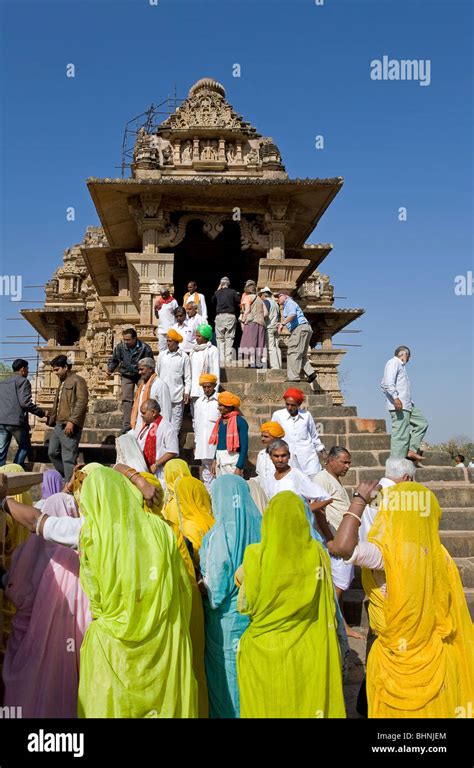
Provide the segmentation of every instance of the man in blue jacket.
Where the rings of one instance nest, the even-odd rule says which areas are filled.
[[[23,466],[31,446],[28,418],[29,412],[43,418],[47,413],[33,402],[31,385],[28,379],[28,362],[23,359],[15,359],[12,365],[14,375],[0,382],[0,466],[5,465],[12,437],[14,437],[18,445],[14,463]]]

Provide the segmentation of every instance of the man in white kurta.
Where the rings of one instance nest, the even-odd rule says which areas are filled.
[[[218,408],[217,385],[216,375],[205,373],[200,376],[201,395],[195,400],[194,413],[195,459],[201,461],[202,467],[202,481],[209,491],[215,476],[211,470],[216,454],[216,445],[209,444],[209,439],[220,414]]]
[[[265,493],[269,499],[269,488],[271,480],[275,472],[275,468],[268,452],[268,447],[275,439],[283,439],[285,436],[285,432],[279,423],[270,421],[262,424],[260,428],[261,436],[261,442],[264,447],[258,452],[256,463],[257,482]]]
[[[156,432],[156,447],[154,459],[154,463],[149,465],[149,471],[156,476],[165,490],[164,471],[164,466],[170,459],[175,458],[179,455],[178,435],[170,422],[162,418]],[[157,402],[149,399],[142,404],[141,412],[143,424],[137,435],[137,440],[140,448],[144,451],[147,438],[156,418],[160,415],[160,410]]]
[[[145,358],[138,363],[138,372],[140,376],[140,381],[136,392],[132,410],[132,415],[131,424],[136,434],[143,424],[140,408],[145,399],[153,399],[157,401],[160,406],[160,412],[163,418],[170,422],[172,417],[171,398],[168,385],[159,378],[155,372],[155,361],[151,358]]]
[[[187,320],[186,313],[183,307],[178,307],[175,311],[175,321],[172,327],[176,332],[182,336],[183,340],[179,345],[179,349],[189,354],[193,346],[192,341],[194,334],[194,329],[188,324]]]
[[[179,349],[179,344],[184,338],[171,328],[167,334],[167,350],[160,352],[156,365],[156,372],[159,378],[166,382],[170,390],[172,414],[171,422],[178,435],[182,425],[184,405],[189,403],[191,384],[191,369],[189,357],[186,353]]]
[[[320,457],[326,459],[326,452],[325,447],[319,436],[314,420],[310,413],[300,408],[304,398],[304,394],[300,389],[290,388],[284,393],[285,408],[275,411],[272,415],[271,420],[279,423],[285,431],[285,440],[289,446],[291,455],[296,457],[299,467],[308,477],[312,477],[321,470]]]
[[[161,351],[166,350],[167,332],[173,325],[175,321],[174,313],[178,306],[178,302],[170,294],[169,289],[163,289],[155,301],[154,308],[155,315],[158,320],[158,325],[157,330],[159,350]]]
[[[268,498],[270,499],[281,491],[290,490],[298,495],[311,505],[312,501],[325,504],[331,498],[324,489],[312,480],[300,470],[294,467],[289,467],[290,455],[287,443],[283,439],[278,439],[269,445],[269,455],[274,466],[274,471],[273,475],[269,477],[267,482],[268,488]]]
[[[196,343],[190,353],[191,373],[191,413],[194,420],[194,409],[196,400],[202,395],[200,380],[201,373],[206,373],[211,374],[216,377],[216,389],[218,389],[220,382],[220,370],[219,353],[217,348],[209,341],[212,337],[212,327],[207,324],[200,324],[196,331]]]
[[[197,285],[195,281],[190,281],[188,284],[188,290],[183,299],[183,306],[185,307],[191,302],[197,305],[197,312],[202,318],[202,323],[207,323],[208,313],[205,296],[197,291]]]
[[[190,349],[186,350],[188,351],[195,346],[196,342],[196,334],[198,327],[205,323],[204,318],[198,313],[197,309],[197,305],[193,302],[189,302],[185,305],[186,315],[186,321],[187,325],[191,332],[191,335],[189,341]]]

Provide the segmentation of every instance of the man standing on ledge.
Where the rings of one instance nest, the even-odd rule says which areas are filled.
[[[69,481],[76,465],[80,439],[87,411],[88,399],[88,391],[86,382],[82,377],[72,372],[72,366],[65,355],[58,355],[51,361],[51,365],[60,382],[55,398],[52,411],[47,423],[54,428],[49,441],[48,456],[51,462],[64,478],[65,482]]]
[[[149,345],[139,340],[135,329],[131,327],[125,329],[122,335],[123,341],[115,346],[112,357],[109,360],[107,366],[107,374],[108,378],[112,377],[115,370],[119,368],[121,376],[121,391],[123,417],[122,435],[131,429],[131,416],[134,398],[135,387],[139,380],[140,376],[138,370],[138,361],[147,358],[153,358],[153,353]]]
[[[236,474],[242,477],[248,452],[248,424],[238,411],[240,404],[240,398],[229,391],[225,391],[218,394],[218,407],[220,414],[209,439],[210,445],[216,445],[216,457],[211,472],[217,477],[226,474]]]
[[[282,322],[278,327],[278,332],[281,333],[285,324],[290,334],[287,350],[287,381],[300,381],[302,368],[307,377],[307,382],[312,383],[316,378],[316,374],[308,358],[308,350],[313,331],[311,326],[298,304],[291,298],[287,292],[277,292],[278,301],[282,308]]]
[[[418,462],[424,459],[419,452],[421,443],[428,428],[428,422],[412,401],[410,383],[406,370],[406,366],[411,356],[410,348],[404,346],[400,346],[395,349],[394,355],[386,364],[381,386],[386,398],[386,404],[391,416],[392,424],[391,447],[391,458],[407,458]]]

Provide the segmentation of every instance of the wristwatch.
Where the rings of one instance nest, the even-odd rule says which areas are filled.
[[[353,492],[353,499],[356,498],[361,498],[366,505],[368,504],[367,500],[356,490],[354,491]]]

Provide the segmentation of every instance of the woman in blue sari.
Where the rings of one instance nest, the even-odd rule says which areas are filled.
[[[204,536],[199,554],[201,574],[208,594],[203,598],[205,618],[205,659],[209,696],[210,718],[239,718],[240,710],[236,663],[236,656],[239,640],[249,623],[249,618],[239,613],[237,609],[238,588],[234,580],[235,572],[243,562],[245,548],[250,544],[259,542],[262,517],[250,495],[247,483],[240,476],[228,474],[217,478],[212,485],[211,494],[213,513],[216,522],[212,529]]]

